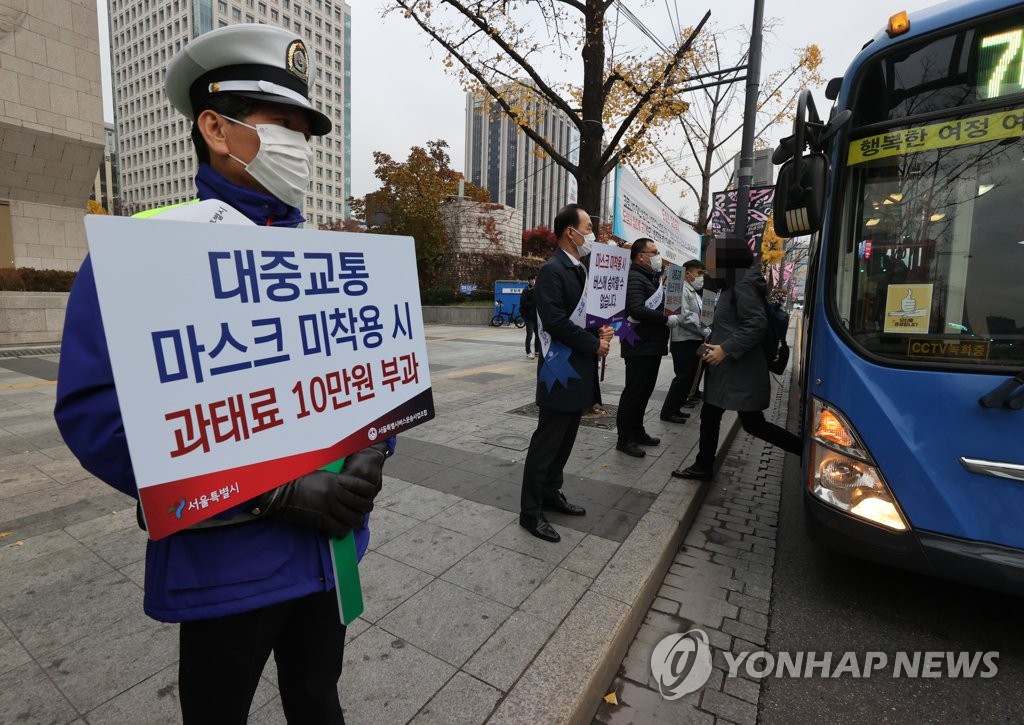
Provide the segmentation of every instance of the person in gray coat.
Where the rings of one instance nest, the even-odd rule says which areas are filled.
[[[672,477],[709,481],[713,476],[721,419],[726,409],[737,411],[744,430],[750,434],[792,453],[801,454],[803,445],[800,438],[780,427],[766,421],[763,412],[770,404],[771,386],[766,356],[761,343],[767,333],[767,318],[764,302],[768,286],[759,269],[753,266],[753,257],[750,253],[749,263],[736,270],[736,282],[722,291],[715,309],[711,336],[700,352],[706,365],[704,399],[702,409],[698,452],[694,464],[674,470]]]
[[[685,262],[681,310],[679,314],[679,324],[670,332],[670,347],[675,375],[664,400],[660,416],[662,421],[681,424],[686,423],[689,415],[680,410],[687,401],[699,375],[698,349],[711,333],[710,328],[701,323],[704,266],[697,258]]]

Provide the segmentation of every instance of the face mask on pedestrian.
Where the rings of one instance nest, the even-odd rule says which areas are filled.
[[[574,229],[574,230],[583,237],[583,244],[578,246],[578,253],[581,258],[591,254],[593,244],[596,240],[595,234],[591,232],[585,235]]]
[[[663,265],[663,261],[661,256],[659,253],[655,253],[654,255],[650,257],[650,262],[652,271],[660,273],[662,269]]]
[[[259,135],[260,145],[255,157],[247,164],[233,155],[228,156],[243,165],[250,176],[274,196],[290,206],[301,209],[309,183],[314,153],[304,134],[275,124],[259,124],[255,126],[224,116],[228,120],[255,131]]]
[[[703,275],[695,277],[691,284],[694,290],[698,292],[702,291],[704,283]]]

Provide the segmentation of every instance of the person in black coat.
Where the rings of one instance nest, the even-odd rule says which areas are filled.
[[[526,338],[525,345],[527,358],[534,359],[533,348],[540,352],[540,344],[537,329],[535,294],[535,286],[536,276],[532,274],[528,278],[528,287],[522,291],[520,301],[520,308],[521,314],[526,324]],[[534,344],[531,349],[531,340]]]
[[[655,242],[647,237],[635,240],[631,248],[631,263],[628,275],[625,311],[638,337],[632,344],[624,339],[620,350],[626,366],[625,386],[618,406],[617,425],[618,433],[617,450],[635,457],[644,457],[647,453],[639,446],[658,446],[661,440],[648,435],[644,427],[644,417],[649,400],[656,384],[661,358],[668,353],[669,329],[678,324],[678,316],[664,316],[664,290],[661,285],[662,260]]]
[[[526,459],[522,486],[520,524],[538,538],[554,542],[561,538],[542,514],[545,509],[575,516],[585,515],[585,508],[569,503],[562,492],[563,470],[573,447],[583,411],[599,400],[597,357],[607,355],[613,330],[606,326],[597,331],[585,329],[583,315],[578,309],[588,274],[579,259],[589,252],[594,240],[591,220],[587,212],[574,203],[562,209],[555,217],[554,228],[559,247],[538,272],[535,290],[535,297],[541,328],[542,353],[539,357],[536,402],[539,408],[538,426],[532,437]]]
[[[721,419],[725,410],[737,410],[744,431],[796,455],[802,454],[802,440],[786,430],[766,421],[763,412],[770,404],[771,387],[767,359],[761,342],[767,333],[767,317],[764,303],[767,287],[764,277],[753,263],[752,253],[745,267],[737,270],[736,281],[721,292],[715,310],[711,336],[702,349],[702,358],[706,364],[704,402],[702,407],[698,453],[694,464],[672,471],[674,477],[709,481],[713,476]]]

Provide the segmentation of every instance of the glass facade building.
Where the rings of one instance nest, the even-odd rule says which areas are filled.
[[[180,116],[167,101],[163,91],[163,76],[166,65],[190,40],[215,28],[237,23],[266,23],[289,29],[303,37],[317,67],[317,77],[310,80],[313,104],[333,120],[334,129],[329,136],[312,138],[316,158],[303,212],[310,227],[347,218],[351,183],[350,165],[351,151],[351,12],[345,0],[110,0],[111,64],[124,214],[190,200],[194,195],[195,157],[190,140],[191,121]]]

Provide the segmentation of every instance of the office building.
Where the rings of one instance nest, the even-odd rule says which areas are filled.
[[[319,75],[310,81],[314,105],[332,119],[335,127],[328,136],[312,138],[316,158],[303,212],[310,227],[348,217],[347,199],[350,195],[351,117],[351,12],[345,0],[110,0],[112,71],[124,214],[190,200],[194,195],[195,157],[189,137],[192,122],[173,109],[163,93],[164,67],[192,39],[215,28],[236,23],[266,23],[290,29],[304,38]]]
[[[93,184],[93,189],[90,199],[95,200],[110,215],[119,215],[121,205],[115,128],[113,124],[105,124],[105,141],[104,154]]]
[[[569,175],[537,146],[488,96],[472,92],[467,94],[466,119],[466,178],[472,183],[490,190],[492,202],[514,207],[522,212],[523,229],[531,229],[541,224],[550,227],[558,210],[569,201]],[[559,152],[568,157],[579,143],[578,133],[565,114],[541,99],[523,101],[533,125]]]

